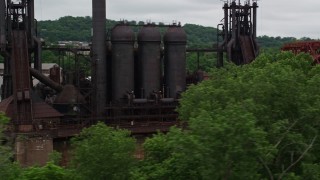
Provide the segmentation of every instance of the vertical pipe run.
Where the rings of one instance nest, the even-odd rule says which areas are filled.
[[[34,0],[28,0],[27,3],[27,24],[28,30],[27,28],[28,35],[29,47],[33,49],[34,57],[34,68],[39,71],[41,72],[42,71],[41,52],[41,41],[36,36],[36,28],[34,14]],[[31,54],[30,55],[31,57]]]
[[[107,80],[107,76],[106,69],[107,71],[106,62],[107,53],[106,50],[106,0],[92,0],[92,17],[93,27],[92,31],[93,35],[92,40],[92,62],[94,66],[94,72],[93,76],[96,90],[95,99],[95,108],[97,116],[101,116],[104,114],[107,101],[107,83],[106,78]]]
[[[29,47],[33,47],[34,45],[33,37],[35,33],[34,18],[34,0],[28,0],[27,5],[27,24],[28,28],[27,31],[28,33]]]
[[[257,23],[257,9],[258,7],[257,2],[253,2],[253,18],[252,16],[253,22],[252,24],[253,28],[253,36],[254,40],[256,37],[256,33],[257,27],[256,29]]]
[[[228,21],[229,16],[228,7],[228,3],[225,3],[224,8],[224,37],[225,35],[224,40],[225,44],[228,40],[228,34],[229,28],[228,24],[229,26]]]
[[[34,49],[34,68],[39,71],[42,72],[42,68],[41,53],[42,49],[41,44],[41,40],[35,36],[32,39],[34,43],[32,44],[35,44]]]
[[[6,38],[6,22],[5,24],[6,20],[5,17],[6,13],[6,9],[5,0],[1,0],[0,3],[0,47],[1,51],[4,51],[5,50]]]
[[[222,43],[223,44],[218,44],[217,59],[217,67],[223,67],[223,54],[224,48],[228,42],[229,36],[229,7],[228,3],[225,3],[223,8],[224,10],[224,18],[223,31],[224,39]],[[219,34],[217,37],[217,42],[219,42]],[[218,30],[219,28],[219,24],[217,28]]]
[[[250,8],[249,4],[246,4],[244,7],[243,13],[244,13],[243,25],[242,26],[243,30],[242,34],[246,35],[250,35],[251,32],[250,27],[251,24],[249,22],[250,11],[251,7]]]
[[[234,2],[233,1],[231,6],[232,16],[232,38],[236,38],[236,3]]]

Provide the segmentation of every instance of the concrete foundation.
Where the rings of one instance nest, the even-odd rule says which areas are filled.
[[[29,166],[38,165],[44,165],[48,162],[49,158],[49,154],[53,151],[53,142],[51,138],[43,137],[31,137],[33,138],[27,137],[18,137],[16,138],[15,149],[16,159],[20,164],[20,165],[25,167]]]
[[[70,139],[66,138],[58,138],[53,140],[53,149],[58,152],[61,153],[61,158],[60,165],[66,167],[70,161],[71,159],[71,153],[72,147],[71,149]]]

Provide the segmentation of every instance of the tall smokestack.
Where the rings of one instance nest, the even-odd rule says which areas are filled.
[[[106,54],[106,0],[92,0],[92,17],[93,27],[92,31],[93,35],[92,40],[92,60],[94,72],[93,76],[93,80],[95,87],[95,108],[97,116],[103,116],[105,110],[107,98],[107,80]]]

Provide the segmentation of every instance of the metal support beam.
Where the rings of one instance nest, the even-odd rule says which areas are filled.
[[[6,9],[5,0],[1,0],[0,3],[0,49],[2,52],[5,51],[6,41]]]
[[[257,38],[256,37],[257,32],[256,34],[257,28],[257,9],[258,7],[257,2],[253,2],[253,18],[252,16],[253,20],[252,19],[253,23],[252,21],[253,31],[253,38]]]

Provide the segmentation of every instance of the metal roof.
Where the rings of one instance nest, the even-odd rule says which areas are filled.
[[[63,116],[64,115],[60,113],[52,107],[47,104],[44,102],[35,102],[32,104],[33,108],[33,117],[36,119],[51,118],[55,118]],[[11,118],[13,118],[13,107],[12,109],[13,104],[13,100],[14,100],[13,96],[9,96],[11,97],[7,98],[0,102],[0,112],[2,112],[7,116]]]

